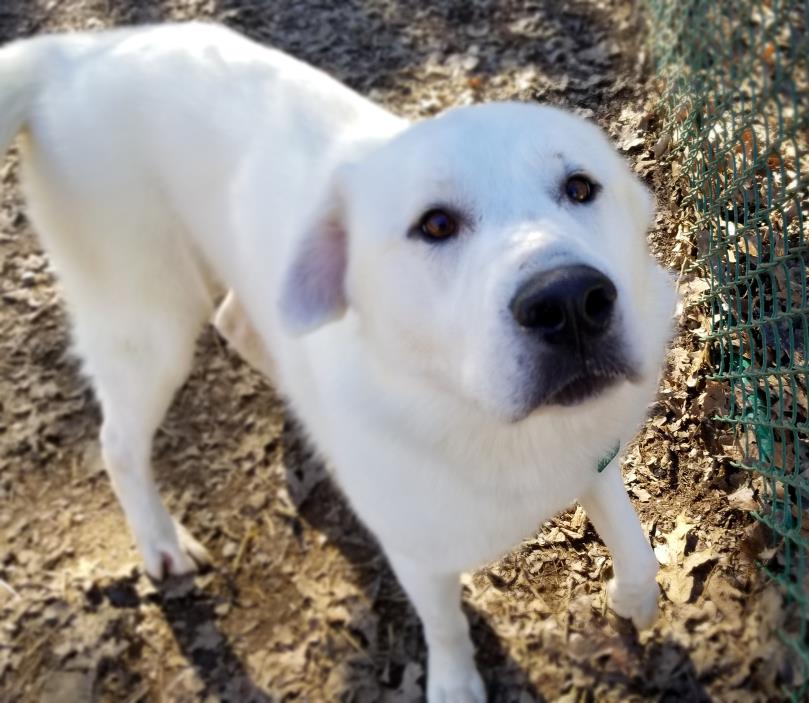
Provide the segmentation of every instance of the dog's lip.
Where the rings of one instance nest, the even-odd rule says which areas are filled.
[[[624,373],[605,374],[582,373],[570,378],[559,388],[549,395],[543,405],[554,405],[571,406],[579,404],[602,393],[622,380],[627,379]]]

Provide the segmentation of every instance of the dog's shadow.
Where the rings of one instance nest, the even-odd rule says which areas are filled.
[[[367,653],[374,665],[363,669],[365,676],[375,678],[365,684],[372,690],[380,679],[393,691],[402,684],[402,677],[409,664],[417,663],[423,673],[426,669],[426,650],[418,617],[408,601],[376,540],[355,515],[320,460],[315,456],[293,421],[286,421],[282,437],[287,483],[290,496],[299,516],[337,548],[350,566],[352,581],[364,587],[378,617],[378,638],[369,644]],[[491,701],[519,700],[540,702],[544,700],[531,684],[522,668],[503,649],[497,636],[481,614],[466,602],[463,607],[470,621],[472,637],[478,657],[478,665],[485,680]],[[419,679],[423,689],[424,675]],[[364,683],[352,677],[355,683]],[[508,682],[507,688],[500,682]]]
[[[194,669],[203,687],[202,691],[198,691],[200,701],[210,699],[235,703],[273,703],[274,699],[254,682],[242,661],[217,623],[219,618],[216,612],[217,599],[193,584],[193,577],[185,577],[163,586],[155,598],[183,656]]]

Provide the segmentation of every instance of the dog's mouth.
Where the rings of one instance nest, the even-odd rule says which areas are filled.
[[[549,396],[544,404],[549,405],[574,406],[600,394],[620,381],[626,378],[623,374],[603,375],[583,374],[567,380],[562,386]]]
[[[555,406],[569,407],[576,406],[600,396],[623,382],[638,383],[642,380],[642,375],[638,368],[622,354],[609,354],[597,359],[589,357],[572,360],[569,358],[562,360],[557,359],[548,364],[550,370],[542,375],[534,396],[532,405],[534,410],[544,407]]]
[[[555,350],[542,350],[525,372],[525,385],[521,387],[519,410],[511,417],[517,422],[535,413],[562,407],[575,407],[594,400],[625,383],[636,384],[643,382],[645,376],[642,366],[621,340],[614,338],[604,340],[596,352],[588,349],[578,354]]]

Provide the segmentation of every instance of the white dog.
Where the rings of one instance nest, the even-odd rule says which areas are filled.
[[[607,587],[612,609],[643,627],[653,620],[657,608],[656,561],[624,489],[615,454],[632,437],[655,393],[673,311],[673,286],[646,250],[645,235],[653,210],[650,197],[595,126],[554,108],[512,103],[466,107],[411,125],[308,66],[216,26],[194,24],[21,40],[0,50],[0,152],[21,131],[23,178],[32,220],[59,274],[79,353],[104,409],[101,441],[106,467],[150,575],[189,573],[207,553],[165,510],[149,468],[152,437],[190,365],[195,337],[211,314],[215,290],[232,290],[216,320],[227,336],[273,380],[302,420],[357,513],[378,538],[422,621],[429,650],[429,701],[480,701],[486,698],[460,603],[459,572],[496,558],[574,500],[583,506],[613,555],[615,579]]]

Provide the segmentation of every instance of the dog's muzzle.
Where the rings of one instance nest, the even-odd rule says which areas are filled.
[[[632,373],[622,351],[623,346],[615,332],[617,290],[612,281],[600,271],[585,265],[572,265],[541,272],[520,285],[509,306],[512,316],[532,345],[536,345],[536,363],[533,370],[536,386],[530,391],[532,408],[549,404],[574,405],[604,390]]]

